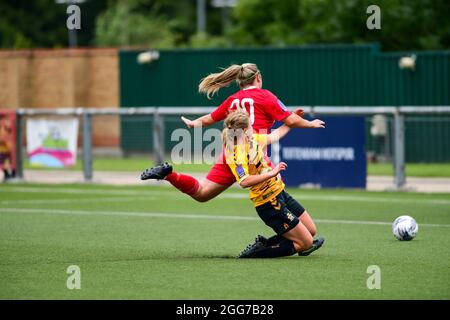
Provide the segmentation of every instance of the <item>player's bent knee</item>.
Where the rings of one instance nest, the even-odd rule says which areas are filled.
[[[313,224],[308,228],[311,235],[313,238],[317,233],[317,229],[315,225],[316,224]]]
[[[297,242],[293,242],[294,248],[296,252],[300,252],[304,250],[301,245],[300,246]]]
[[[206,202],[210,200],[210,199],[211,198],[206,195],[198,194],[200,195],[195,194],[197,195],[193,195],[192,198],[201,203],[202,203]]]
[[[196,201],[203,203],[208,201],[215,197],[215,195],[210,192],[200,189],[197,193],[192,196]]]
[[[308,237],[303,241],[304,245],[304,250],[308,249],[312,246],[313,242],[313,240],[312,236],[310,237]]]
[[[297,252],[300,252],[308,249],[312,246],[313,242],[313,239],[311,235],[310,237],[306,237],[302,239],[297,239],[293,240],[294,247]]]
[[[306,210],[302,213],[302,214],[300,219],[305,226],[308,230],[312,237],[314,237],[317,233],[317,229],[315,224]]]

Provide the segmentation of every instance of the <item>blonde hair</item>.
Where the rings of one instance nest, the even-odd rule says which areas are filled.
[[[199,93],[205,93],[209,100],[221,88],[229,86],[234,80],[241,87],[253,83],[255,79],[257,74],[260,72],[256,64],[250,63],[245,63],[240,65],[233,64],[219,73],[213,73],[209,75],[202,79],[199,85]]]
[[[249,118],[247,113],[242,111],[235,111],[228,114],[228,115],[224,121],[224,128],[222,132],[222,140],[224,145],[228,151],[232,151],[233,146],[236,144],[236,140],[243,134],[244,130],[248,128],[250,123]]]

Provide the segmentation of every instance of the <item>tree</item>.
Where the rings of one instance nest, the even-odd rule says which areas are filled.
[[[52,46],[64,46],[64,40],[67,40],[67,30],[65,24],[65,12],[63,8],[56,5],[51,1],[47,0],[25,1],[27,0],[8,1],[2,0],[0,3],[0,11],[2,16],[0,20],[0,44],[2,48],[27,48],[39,46],[45,47]],[[57,23],[59,15],[62,19],[61,23]]]
[[[316,43],[347,43],[380,42],[384,50],[437,50],[450,48],[450,20],[448,16],[450,9],[450,0],[341,0],[237,0],[237,6],[231,9],[231,26],[226,30],[222,24],[222,10],[212,7],[212,0],[207,0],[207,33],[196,34],[196,0],[88,0],[80,5],[82,29],[77,31],[79,46],[147,46],[163,48],[174,47],[221,47],[244,46],[286,46]],[[66,5],[56,4],[54,0],[0,0],[0,47],[7,48],[66,47],[68,43],[67,29],[65,22],[67,18]],[[381,30],[370,30],[366,28],[367,7],[375,2],[381,9]]]
[[[147,46],[162,48],[174,46],[174,38],[169,29],[168,21],[164,19],[151,14],[146,14],[137,9],[137,4],[132,2],[119,1],[109,8],[98,17],[96,27],[96,36],[95,41],[97,46],[128,46],[132,45]]]
[[[65,47],[68,45],[68,31],[66,25],[66,20],[68,16],[66,12],[67,5],[58,4],[53,0],[0,0],[0,10],[1,14],[0,25],[0,47],[5,48]],[[88,46],[92,44],[93,32],[93,25],[97,15],[101,11],[106,7],[106,3],[102,0],[89,0],[84,3],[79,4],[81,11],[81,30],[77,31],[78,42],[79,46]]]
[[[222,37],[220,10],[212,8],[209,2],[207,7],[208,15],[207,28],[210,33],[196,34],[196,1],[148,0],[135,0],[125,1],[111,0],[108,4],[108,9],[98,17],[96,29],[96,44],[101,46],[106,45],[115,46],[128,45],[149,46],[162,48],[173,47],[187,47],[191,46],[198,47],[222,47],[231,43]]]
[[[436,49],[450,49],[450,20],[447,16],[450,11],[450,2],[446,0],[379,0],[375,2],[381,9],[381,30],[370,30],[365,26],[368,15],[365,9],[374,2],[370,0],[286,0],[281,1],[273,0],[239,0],[237,6],[233,12],[234,26],[228,35],[236,45],[274,45],[281,46],[314,43],[343,43],[380,42],[385,50]]]

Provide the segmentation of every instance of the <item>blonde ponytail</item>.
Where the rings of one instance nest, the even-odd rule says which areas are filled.
[[[199,85],[199,93],[205,93],[209,99],[222,88],[230,85],[234,80],[241,87],[245,85],[252,84],[254,81],[256,76],[259,72],[256,64],[250,63],[245,63],[241,65],[234,64],[219,73],[213,73],[209,75],[202,79]]]

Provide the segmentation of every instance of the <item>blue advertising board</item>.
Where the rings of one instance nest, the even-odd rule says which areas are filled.
[[[333,117],[320,117],[326,124],[326,129],[293,129],[276,145],[272,146],[271,158],[274,162],[283,161],[288,164],[287,170],[282,173],[283,179],[287,186],[303,186],[307,185],[324,188],[366,188],[366,156],[364,147],[365,137],[365,122],[364,117],[358,116],[335,116]]]

